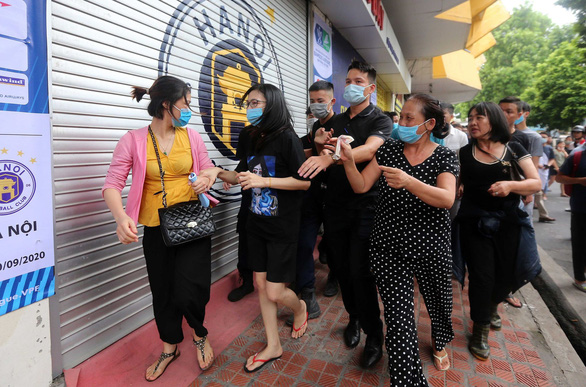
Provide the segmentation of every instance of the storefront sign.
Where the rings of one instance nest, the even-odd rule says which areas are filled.
[[[55,294],[52,185],[51,170],[51,130],[49,114],[46,13],[46,0],[1,0],[0,5],[0,54],[0,316]]]
[[[371,12],[375,19],[377,25],[381,31],[383,30],[384,26],[385,13],[381,3],[381,0],[366,0],[367,4],[371,4]]]
[[[236,161],[236,148],[239,134],[246,124],[246,108],[240,105],[243,94],[253,85],[259,83],[270,83],[284,91],[282,76],[274,46],[262,20],[267,17],[256,12],[267,12],[253,8],[254,3],[243,0],[236,0],[229,2],[214,0],[204,1],[182,1],[174,12],[169,22],[162,45],[159,60],[159,75],[174,74],[181,73],[188,62],[200,63],[199,79],[185,79],[197,93],[197,103],[204,128],[216,149],[225,157]],[[189,42],[188,46],[180,46],[184,42]]]
[[[332,63],[332,30],[324,20],[316,13],[314,13],[313,40],[313,69],[314,81],[323,80],[332,81],[333,66]]]

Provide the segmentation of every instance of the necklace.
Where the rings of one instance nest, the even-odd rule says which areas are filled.
[[[174,133],[169,140],[167,142],[167,146],[163,146],[162,141],[161,142],[159,136],[157,136],[157,141],[162,149],[163,150],[163,154],[167,156],[168,155],[167,148],[168,147],[171,145],[174,139]]]

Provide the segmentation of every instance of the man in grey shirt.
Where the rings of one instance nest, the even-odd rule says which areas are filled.
[[[530,153],[538,171],[539,171],[539,161],[543,153],[543,149],[542,136],[533,130],[528,129],[527,124],[527,118],[529,117],[531,108],[527,102],[521,100],[521,115],[520,122],[516,124],[516,129],[529,135],[530,141],[531,139],[529,153]],[[541,191],[535,194],[535,200],[531,203],[530,207],[531,212],[528,212],[532,219],[533,214],[532,214],[534,203],[543,203],[543,198],[544,192]],[[546,209],[545,212],[540,211],[539,221],[543,222],[556,221],[548,215]]]
[[[526,119],[530,113],[530,106],[518,98],[513,96],[509,96],[498,102],[508,119],[508,113],[514,114],[516,117],[514,124],[516,130],[522,133],[527,137],[526,144],[527,144],[526,149],[531,155],[534,165],[538,171],[539,160],[543,153],[543,147],[541,141],[541,136],[528,128],[526,123]],[[530,195],[523,198],[523,209],[528,215],[532,223],[533,215],[533,210],[534,206],[533,195]],[[515,106],[517,111],[511,111],[507,112],[507,110],[515,110]]]

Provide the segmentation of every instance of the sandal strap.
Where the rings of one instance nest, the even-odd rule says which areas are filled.
[[[157,371],[162,362],[171,357],[175,357],[177,352],[177,345],[174,351],[175,352],[169,353],[162,352],[156,365],[153,371],[153,375]]]
[[[204,351],[205,347],[205,343],[207,339],[207,336],[204,336],[204,337],[198,340],[193,339],[193,342],[196,347],[200,350],[202,357],[202,359],[205,363],[205,355]]]

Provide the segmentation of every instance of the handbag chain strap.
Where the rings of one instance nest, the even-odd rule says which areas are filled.
[[[165,172],[163,170],[160,158],[156,141],[155,137],[153,133],[150,125],[149,124],[148,129],[148,130],[152,140],[159,168],[162,188],[162,191],[159,191],[154,194],[155,195],[162,193],[162,201],[164,208],[167,208],[167,204],[166,197],[167,193],[165,192],[164,177]]]

